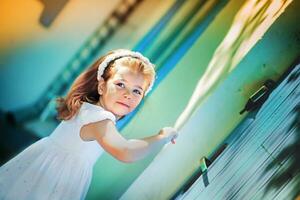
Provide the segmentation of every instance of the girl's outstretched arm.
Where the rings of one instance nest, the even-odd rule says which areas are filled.
[[[177,132],[173,129],[168,127],[161,130],[158,134],[148,137],[140,139],[130,139],[128,140],[121,135],[116,128],[114,124],[111,120],[104,120],[102,121],[88,124],[84,126],[81,130],[81,137],[88,138],[88,140],[96,140],[101,146],[103,148],[114,157],[119,160],[127,163],[134,162],[141,159],[145,158],[150,153],[159,149],[168,142],[172,139],[177,137]]]
[[[145,157],[151,152],[156,152],[162,148],[165,144],[170,142],[179,136],[178,135],[177,130],[171,127],[164,127],[164,128],[160,130],[158,134],[148,137],[140,139],[131,139],[127,141],[129,141],[129,145],[128,150],[131,157],[131,160],[134,161],[139,160]]]

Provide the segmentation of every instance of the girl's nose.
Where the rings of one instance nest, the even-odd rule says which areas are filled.
[[[124,94],[124,97],[130,99],[131,99],[131,92],[128,90],[126,90]]]

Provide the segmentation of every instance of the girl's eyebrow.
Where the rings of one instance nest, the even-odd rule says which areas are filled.
[[[141,86],[137,85],[134,86],[142,90],[143,92],[143,88]],[[127,80],[123,79],[118,79],[125,82],[129,82]]]

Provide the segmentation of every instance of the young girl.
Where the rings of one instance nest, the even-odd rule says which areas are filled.
[[[148,59],[139,53],[127,50],[120,49],[110,52],[99,59],[76,79],[66,97],[58,99],[58,116],[62,121],[51,135],[40,140],[27,148],[0,168],[0,199],[28,199],[32,200],[57,199],[84,199],[89,187],[92,175],[92,169],[98,157],[105,151],[122,162],[133,162],[143,158],[153,151],[174,139],[178,136],[176,130],[170,127],[163,128],[158,134],[142,139],[125,139],[118,131],[115,126],[115,122],[132,111],[138,106],[142,99],[151,89],[155,76],[154,65],[150,63]]]

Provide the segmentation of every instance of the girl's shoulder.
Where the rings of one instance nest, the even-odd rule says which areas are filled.
[[[101,106],[92,104],[87,102],[83,102],[80,109],[78,114],[77,117],[82,124],[83,125],[90,123],[91,123],[104,120],[107,119],[109,119],[115,123],[116,123],[116,119],[115,115],[111,112],[106,110],[102,107]]]
[[[81,108],[79,109],[86,109],[100,111],[98,110],[103,111],[103,110],[106,111],[104,108],[98,105],[93,104],[88,102],[82,102]]]

